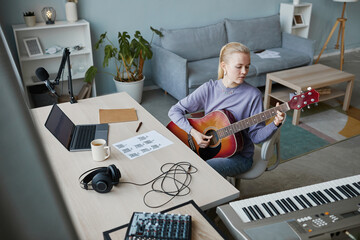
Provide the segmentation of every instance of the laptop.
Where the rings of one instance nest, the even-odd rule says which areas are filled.
[[[109,127],[108,124],[101,124],[79,125],[75,125],[67,116],[58,106],[57,104],[54,104],[45,123],[45,127],[55,136],[64,147],[70,151],[80,151],[91,150],[91,141],[95,139],[101,139],[108,140],[108,131]]]

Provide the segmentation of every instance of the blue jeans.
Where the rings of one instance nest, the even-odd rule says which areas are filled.
[[[244,157],[239,154],[236,154],[228,158],[215,158],[207,160],[206,162],[220,174],[224,177],[228,177],[226,176],[232,177],[236,176],[247,171],[251,168],[253,161],[253,159]]]

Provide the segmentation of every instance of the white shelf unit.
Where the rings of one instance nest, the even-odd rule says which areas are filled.
[[[44,67],[50,75],[50,81],[53,81],[58,72],[64,51],[62,50],[54,54],[45,54],[45,50],[51,47],[58,46],[63,48],[68,47],[71,53],[70,58],[74,91],[75,96],[84,84],[83,80],[87,69],[93,64],[92,48],[89,22],[85,20],[80,20],[73,23],[65,21],[57,21],[53,24],[38,23],[33,27],[28,27],[24,24],[16,25],[12,25],[13,29],[22,78],[27,99],[31,102],[29,91],[29,87],[45,83],[37,80],[35,73],[36,69],[40,67]],[[23,40],[29,38],[37,37],[44,54],[39,56],[29,56]],[[68,70],[66,64],[63,75],[60,80],[65,82],[56,87],[56,91],[62,94],[68,94],[67,81]],[[96,96],[95,80],[93,81],[92,88],[92,96]],[[77,45],[83,47],[81,50],[74,50],[73,47]]]
[[[312,4],[310,3],[301,3],[297,5],[295,5],[291,3],[281,3],[280,6],[280,22],[282,31],[285,32],[302,37],[307,38],[308,38],[310,24],[311,18]],[[294,15],[301,15],[304,23],[300,25],[294,25]]]

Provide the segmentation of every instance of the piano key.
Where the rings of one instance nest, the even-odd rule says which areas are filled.
[[[261,218],[265,218],[265,215],[264,214],[257,205],[255,205],[253,206],[256,211],[260,216]]]
[[[340,193],[333,188],[328,189],[334,194],[337,196],[335,197],[337,197],[341,200],[345,199],[344,198],[343,196],[339,194]]]
[[[351,197],[355,197],[356,195],[349,189],[348,188],[346,185],[342,185],[341,188],[343,188]]]
[[[262,205],[264,209],[268,212],[271,217],[275,215],[274,214],[270,209],[265,203],[260,204]]]
[[[256,202],[256,204],[261,212],[264,214],[265,218],[269,218],[272,217],[268,212],[263,206],[264,202],[264,199],[257,199]]]
[[[282,202],[287,209],[291,212],[295,211],[294,210],[290,205],[285,199],[281,199],[280,201]]]
[[[360,185],[358,183],[354,182],[353,185],[360,190]]]
[[[319,191],[315,192],[327,203],[328,203],[332,202],[325,196],[323,192]]]
[[[360,175],[358,175],[349,177],[311,185],[289,190],[284,191],[277,193],[273,193],[249,199],[240,200],[236,202],[230,203],[230,204],[238,214],[243,221],[252,221],[247,215],[243,208],[247,210],[252,219],[263,218],[259,212],[260,211],[267,218],[291,212],[291,208],[294,211],[298,211],[296,207],[300,210],[306,208],[310,208],[321,204],[343,200],[360,194]],[[255,206],[257,206],[257,210]]]
[[[260,219],[256,212],[255,211],[252,207],[253,206],[249,206],[248,208],[250,211],[253,217],[257,220],[259,220]]]
[[[294,197],[297,202],[305,209],[306,208],[308,208],[304,202],[298,197],[300,196],[296,196]]]
[[[319,201],[310,193],[305,194],[310,197],[311,201],[312,199],[313,201],[316,205],[321,205]]]
[[[358,195],[359,197],[360,193],[349,184],[344,185],[349,188],[347,189],[350,189],[357,197]]]
[[[346,184],[346,186],[352,190],[358,197],[360,194],[354,187],[349,184]]]
[[[312,192],[312,194],[320,203],[321,204],[325,204],[325,202],[316,192]]]
[[[286,198],[286,199],[295,210],[298,211],[299,209],[295,204],[290,198]]]
[[[308,197],[308,193],[311,193],[311,191],[313,188],[313,187],[311,188],[307,188],[305,192],[302,193],[304,194],[300,194],[304,197],[302,198],[301,199],[305,198],[303,199],[306,199],[311,205],[312,206],[316,206],[319,204],[313,200],[309,195]]]
[[[299,191],[295,190],[291,190],[291,191],[281,195],[283,196],[283,197],[290,205],[291,206],[296,210],[301,210],[305,208],[294,199],[295,196],[300,194]]]
[[[334,201],[338,201],[338,198],[335,198],[337,197],[328,190],[330,189],[326,189],[324,190]]]
[[[327,203],[334,202],[336,201],[329,195],[324,190],[329,188],[333,185],[327,183],[323,183],[320,185],[318,185],[314,187],[314,191]]]
[[[278,215],[280,215],[280,214],[279,210],[275,207],[273,203],[269,202],[267,203],[274,212]]]
[[[338,189],[342,194],[346,196],[346,200],[348,198],[351,198],[351,194],[350,196],[341,186],[337,186],[336,189]]]
[[[283,204],[278,200],[275,201],[280,208],[286,213],[290,212],[283,206]]]
[[[331,193],[329,189],[331,188],[330,186],[326,185],[325,184],[325,187],[321,192],[330,202],[331,203],[339,200],[338,199],[333,193]]]
[[[244,213],[245,213],[248,218],[248,220],[253,221],[254,219],[250,214],[248,210],[244,207],[242,209]]]
[[[310,207],[314,207],[313,206],[310,202],[304,195],[302,195],[298,196]]]

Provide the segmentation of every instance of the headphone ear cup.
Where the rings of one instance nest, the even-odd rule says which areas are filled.
[[[95,176],[99,173],[104,172],[106,172],[107,168],[105,167],[99,167],[101,168],[97,168],[92,171],[85,176],[80,182],[80,184],[82,184],[84,188],[84,189],[88,190],[88,186],[89,182],[91,182],[94,176]]]
[[[112,164],[108,166],[109,175],[111,176],[112,182],[115,186],[116,185],[118,184],[121,177],[121,174],[119,169],[113,164]]]
[[[92,187],[96,192],[101,193],[105,193],[109,192],[112,188],[113,186],[111,176],[110,178],[109,174],[102,172],[100,172],[93,177],[92,182]]]

